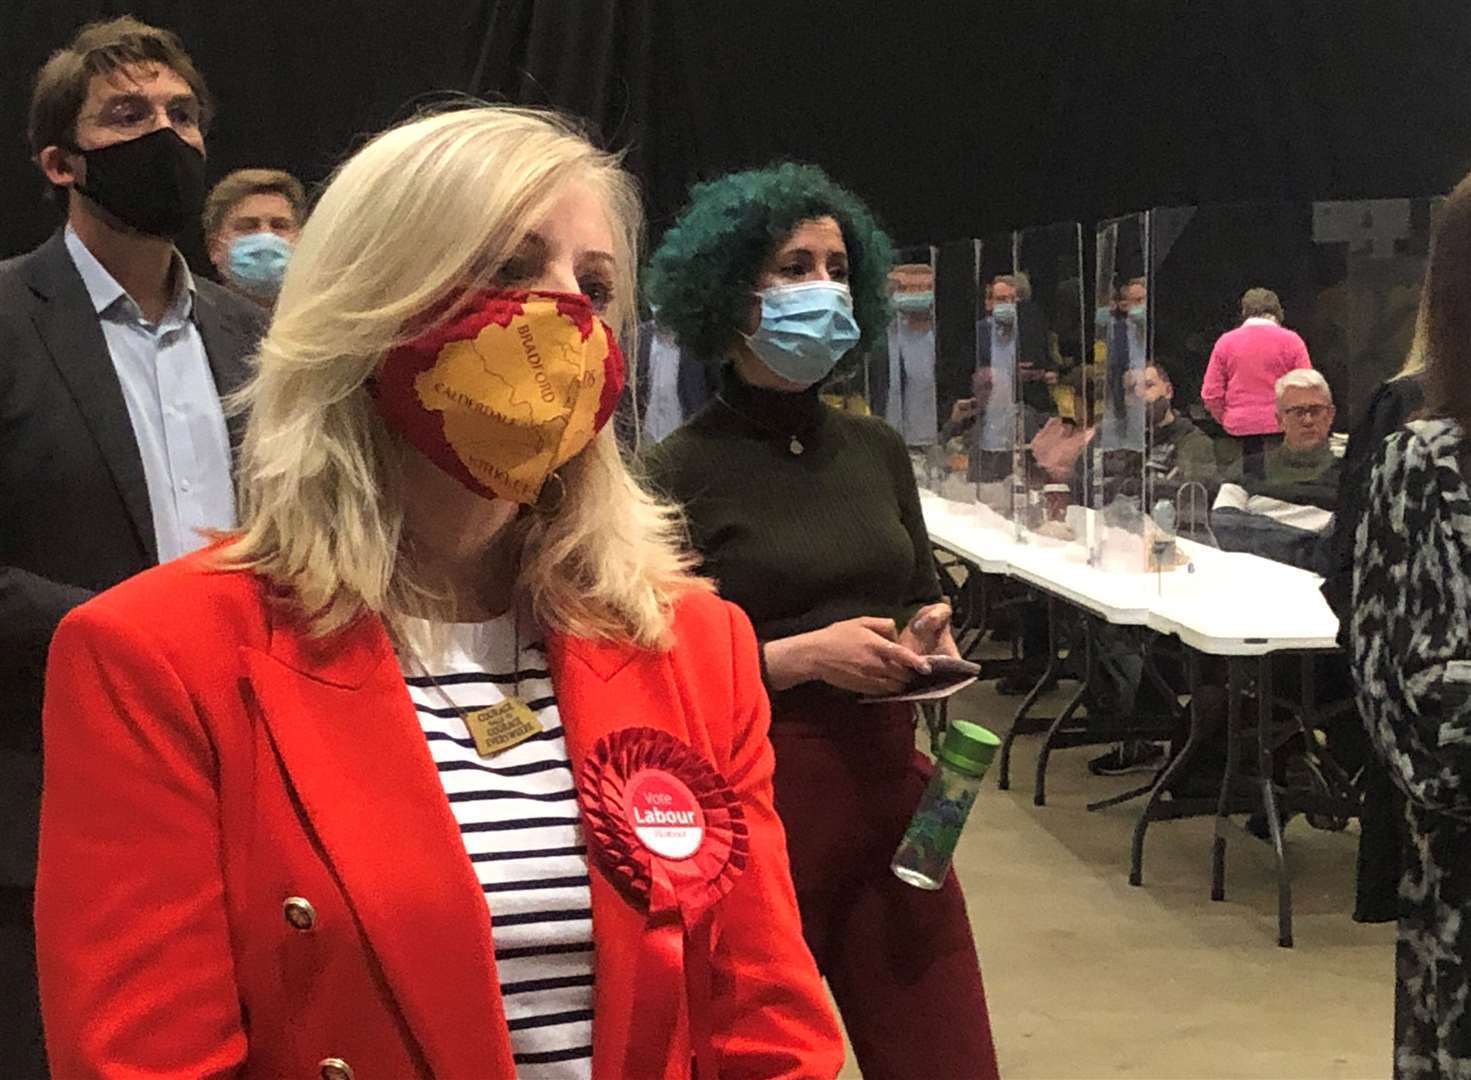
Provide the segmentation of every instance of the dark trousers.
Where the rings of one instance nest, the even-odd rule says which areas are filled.
[[[939,891],[929,892],[901,883],[888,867],[927,780],[928,764],[914,749],[914,724],[909,706],[835,705],[779,714],[770,733],[776,756],[775,802],[787,832],[792,869],[806,941],[831,988],[865,1080],[994,1080],[998,1073],[980,969],[961,890],[952,871]]]
[[[30,889],[24,887],[0,885],[0,1076],[10,1080],[45,1080],[47,1074],[36,980],[36,961]]]
[[[1397,921],[1401,913],[1399,888],[1405,865],[1405,848],[1409,842],[1405,811],[1405,797],[1396,787],[1384,762],[1372,754],[1366,761],[1360,785],[1363,795],[1356,879],[1355,921],[1370,923]]]
[[[1281,433],[1243,436],[1237,437],[1241,447],[1243,473],[1261,479],[1264,475],[1264,454],[1269,449],[1281,445],[1284,437]]]

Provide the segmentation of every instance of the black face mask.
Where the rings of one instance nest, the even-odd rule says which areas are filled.
[[[96,149],[79,151],[86,163],[86,184],[76,184],[74,188],[126,224],[144,233],[172,240],[200,217],[206,193],[204,156],[170,128],[162,128],[142,137]]]
[[[1161,397],[1145,403],[1146,417],[1151,428],[1157,428],[1162,425],[1171,408],[1171,400],[1167,397]]]

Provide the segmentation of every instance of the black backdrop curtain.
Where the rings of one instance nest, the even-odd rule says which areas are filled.
[[[868,199],[901,243],[943,241],[1057,219],[1083,219],[1154,205],[1243,200],[1409,195],[1444,191],[1471,166],[1471,6],[1460,0],[1297,0],[1124,0],[1016,5],[764,0],[436,0],[429,2],[154,0],[5,0],[0,18],[0,256],[32,247],[56,224],[23,145],[29,82],[46,55],[88,19],[127,11],[180,32],[221,101],[221,115],[209,143],[211,176],[245,165],[278,165],[316,182],[363,136],[450,92],[560,107],[584,116],[606,145],[623,149],[645,188],[654,233],[670,220],[692,179],[782,156],[817,161]]]

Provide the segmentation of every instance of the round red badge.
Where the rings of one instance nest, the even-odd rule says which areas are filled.
[[[705,816],[699,802],[689,787],[669,772],[657,769],[645,769],[634,774],[626,789],[626,808],[628,820],[641,844],[653,854],[661,858],[672,860],[688,859],[700,850],[705,834]]]

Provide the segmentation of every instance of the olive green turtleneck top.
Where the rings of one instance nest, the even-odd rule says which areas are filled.
[[[721,595],[744,609],[762,641],[788,637],[857,616],[892,616],[901,628],[919,605],[939,599],[940,592],[910,459],[899,434],[880,419],[837,411],[822,403],[816,390],[788,393],[750,387],[727,366],[718,393],[689,422],[647,453],[646,464],[655,488],[685,508],[694,546],[703,559],[703,572],[717,581]]]

